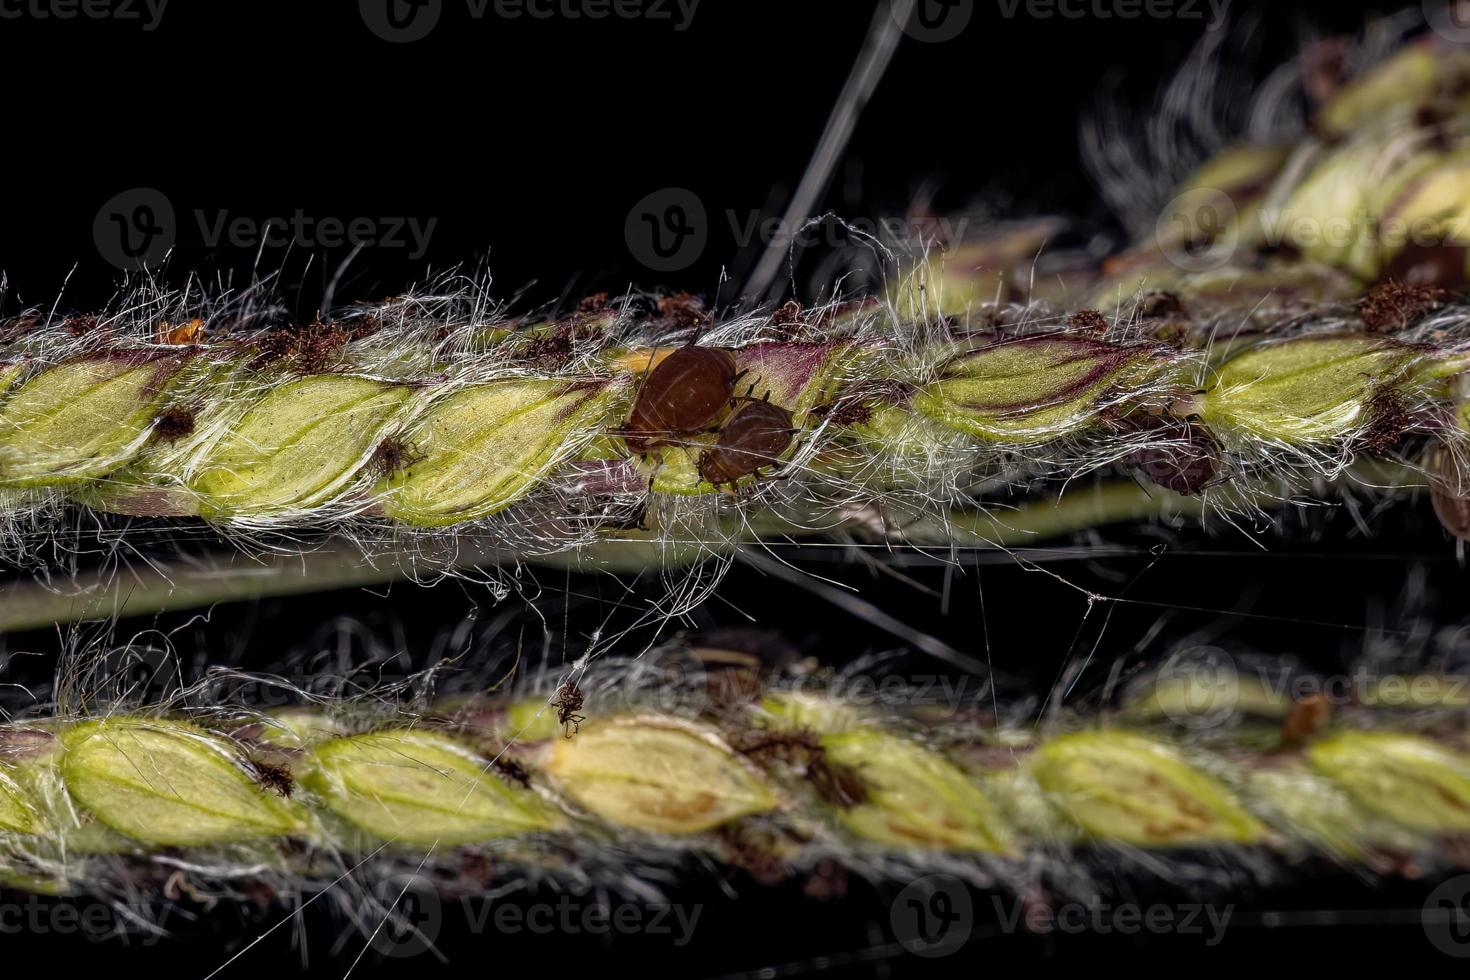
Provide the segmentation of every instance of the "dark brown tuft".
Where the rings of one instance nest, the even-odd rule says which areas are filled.
[[[1444,305],[1445,289],[1432,285],[1409,285],[1397,279],[1389,279],[1372,288],[1357,304],[1364,325],[1371,331],[1390,332],[1406,329],[1426,315]]]
[[[353,336],[349,331],[336,322],[326,323],[319,320],[311,324],[270,330],[255,339],[255,345],[259,353],[253,364],[258,368],[284,361],[303,374],[323,373],[336,365],[342,349]]]
[[[383,439],[375,449],[368,465],[369,472],[380,479],[386,479],[394,474],[407,469],[423,457],[416,454],[399,438],[390,436]]]
[[[580,299],[577,309],[577,313],[588,314],[599,312],[607,308],[609,304],[610,297],[607,292],[598,292]]]
[[[778,326],[798,323],[802,320],[804,309],[801,303],[795,300],[790,300],[773,312],[771,318],[771,323]]]
[[[288,766],[258,761],[253,762],[255,780],[262,789],[270,791],[283,798],[290,798],[294,789],[294,779]]]
[[[778,761],[785,764],[804,768],[807,777],[820,796],[832,805],[846,809],[867,801],[867,786],[856,769],[833,763],[827,759],[825,749],[816,733],[798,730],[790,732],[749,732],[733,742],[737,750],[763,764]]]
[[[788,862],[778,853],[778,843],[769,832],[741,820],[718,828],[715,832],[716,838],[724,845],[725,855],[729,864],[743,870],[762,886],[771,886],[781,883],[790,877],[792,870]]]
[[[699,297],[687,292],[681,292],[673,295],[661,297],[656,301],[660,316],[672,326],[679,328],[688,328],[702,325],[709,319],[704,303]]]
[[[496,772],[507,781],[517,784],[524,788],[530,789],[530,775],[527,769],[517,761],[503,756],[492,761],[492,765]]]
[[[75,336],[84,336],[94,333],[99,329],[100,321],[98,317],[93,315],[84,315],[82,316],[69,317],[61,322],[61,329]]]
[[[871,419],[875,405],[898,405],[907,403],[912,397],[916,389],[910,383],[895,379],[878,379],[856,385],[848,392],[834,401],[817,406],[811,411],[836,426],[850,426],[866,424]]]
[[[1390,453],[1400,445],[1414,420],[1399,394],[1391,389],[1384,389],[1377,394],[1370,405],[1368,426],[1354,441],[1370,454],[1380,455]]]
[[[1109,327],[1109,321],[1100,311],[1093,309],[1087,309],[1076,312],[1069,316],[1067,322],[1070,327],[1081,332],[1094,333],[1105,333]]]
[[[173,442],[191,435],[194,431],[196,417],[194,411],[184,406],[173,406],[164,411],[156,420],[152,434],[156,440],[164,442]]]

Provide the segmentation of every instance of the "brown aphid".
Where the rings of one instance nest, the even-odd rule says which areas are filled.
[[[714,485],[732,484],[774,462],[790,445],[795,432],[791,411],[765,400],[747,401],[724,425],[714,446],[702,453],[698,460],[698,470],[702,479]]]
[[[158,343],[167,345],[184,346],[197,343],[202,339],[204,327],[203,319],[195,318],[181,324],[172,324],[167,321],[163,321],[157,326],[156,337]]]
[[[584,715],[580,714],[584,704],[584,695],[574,680],[569,679],[557,689],[556,697],[550,704],[557,709],[559,723],[563,726],[565,737],[570,739],[580,731],[580,723],[586,720]]]
[[[739,374],[735,356],[728,351],[691,345],[676,350],[660,361],[643,382],[621,434],[631,453],[643,455],[660,446],[676,443],[686,437],[708,429],[731,400]]]
[[[1332,705],[1322,692],[1314,692],[1294,701],[1283,720],[1280,741],[1282,749],[1297,749],[1308,743],[1326,724],[1332,714]]]

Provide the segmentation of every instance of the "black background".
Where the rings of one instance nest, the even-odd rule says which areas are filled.
[[[429,38],[390,45],[368,31],[355,3],[171,1],[155,31],[121,20],[2,19],[7,185],[0,241],[8,314],[30,305],[84,311],[110,301],[122,274],[101,255],[93,230],[104,203],[139,186],[159,189],[177,213],[176,249],[156,281],[248,284],[256,273],[280,273],[277,297],[301,318],[315,314],[350,249],[212,247],[199,237],[194,212],[248,219],[414,217],[437,222],[425,256],[390,247],[364,249],[344,267],[337,302],[389,296],[453,267],[492,270],[498,296],[525,292],[524,306],[635,284],[715,291],[722,270],[745,259],[728,223],[785,204],[869,26],[868,3],[702,1],[687,31],[657,20],[472,19],[452,1]],[[1266,533],[1264,550],[1233,530],[1175,540],[1161,557],[1154,536],[1108,533],[1109,557],[1085,546],[1046,566],[1094,592],[1130,600],[1089,604],[1082,591],[1004,559],[905,570],[915,583],[811,555],[822,571],[860,587],[862,596],[961,650],[990,657],[1025,688],[1046,691],[1063,662],[1096,646],[1099,663],[1129,655],[1163,616],[1164,638],[1218,625],[1227,644],[1286,652],[1327,670],[1362,651],[1368,627],[1404,632],[1425,619],[1447,626],[1466,616],[1465,575],[1423,503],[1397,511],[1364,537],[1345,516],[1313,515],[1290,541]],[[1079,164],[1078,122],[1107,74],[1119,70],[1141,98],[1166,77],[1206,27],[1206,19],[1008,18],[988,0],[957,39],[936,45],[906,40],[857,129],[834,188],[822,205],[850,216],[900,214],[920,187],[938,188],[939,201],[961,206],[979,195],[1014,213],[1065,210],[1110,225]],[[678,950],[657,939],[477,935],[451,917],[439,939],[453,970],[527,970],[578,978],[616,969],[694,977],[783,967],[865,977],[1012,968],[1044,957],[1065,965],[1189,970],[1206,961],[1238,969],[1264,962],[1353,960],[1384,946],[1397,961],[1453,966],[1427,943],[1416,916],[1428,884],[1373,885],[1315,870],[1245,895],[1260,908],[1357,909],[1359,918],[1308,928],[1235,928],[1217,949],[1183,936],[988,936],[943,959],[923,960],[887,947],[890,892],[855,882],[849,901],[815,903],[794,886],[765,891],[736,880],[734,902],[703,872],[678,899],[708,905],[694,944]],[[182,616],[119,624],[122,636],[154,624],[203,657],[263,668],[282,650],[314,650],[331,642],[342,620],[401,645],[406,670],[420,665],[433,640],[469,615],[492,616],[486,591],[456,584],[218,608],[206,622]],[[904,642],[747,568],[735,568],[722,595],[681,626],[704,629],[745,622],[742,611],[821,658],[837,662]],[[200,977],[274,919],[240,922],[230,913],[149,948],[49,934],[0,935],[0,950],[33,960]],[[644,196],[673,186],[693,189],[711,217],[707,247],[675,274],[646,269],[624,234],[629,210]],[[223,975],[298,970],[304,945],[316,970],[345,973],[361,943],[328,956],[341,924],[322,914],[280,931]],[[580,596],[616,593],[607,583],[541,571],[540,612],[557,621],[556,643],[574,656],[607,604]],[[1270,4],[1262,58],[1290,49],[1307,25],[1352,29],[1362,12],[1348,3]],[[44,678],[51,655],[77,638],[46,631],[6,639],[11,676]],[[438,966],[433,956],[386,961],[369,952],[355,975],[397,975]]]

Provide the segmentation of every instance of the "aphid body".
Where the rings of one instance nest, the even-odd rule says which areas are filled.
[[[751,400],[740,408],[723,427],[714,446],[702,453],[698,461],[698,467],[701,478],[716,486],[733,483],[776,461],[789,446],[795,433],[792,414],[788,410],[765,400]]]
[[[629,450],[637,455],[707,429],[716,419],[732,397],[739,373],[734,355],[727,351],[690,345],[677,349],[658,364],[642,384],[622,433]]]

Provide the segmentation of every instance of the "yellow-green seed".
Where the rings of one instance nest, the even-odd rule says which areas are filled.
[[[1001,442],[1041,441],[1076,432],[1090,423],[1105,400],[1140,386],[1166,370],[1170,363],[1153,348],[1124,347],[1072,337],[1048,337],[994,344],[957,356],[942,368],[940,379],[916,395],[913,406],[923,414],[982,439]]]
[[[0,832],[31,834],[38,832],[40,826],[34,809],[22,785],[4,768],[0,768]]]
[[[1131,733],[1103,731],[1060,736],[1046,742],[1032,756],[1029,765],[1037,781],[1064,813],[1094,838],[1150,847],[1256,842],[1264,830],[1222,782],[1192,765],[1170,744]]]
[[[450,738],[426,732],[394,730],[331,740],[314,748],[303,784],[318,795],[328,809],[374,837],[406,844],[456,846],[554,828],[558,821],[555,812],[530,790],[512,785],[495,773],[489,762]]]
[[[578,387],[557,381],[519,379],[493,382],[464,389],[436,403],[404,438],[411,457],[409,464],[386,478],[378,487],[385,515],[395,520],[419,527],[445,526],[481,519],[504,509],[525,497],[557,463],[573,454],[581,441],[592,436],[617,402],[623,388],[607,382]]]
[[[375,379],[349,375],[308,376],[273,388],[248,409],[207,453],[190,485],[202,498],[201,512],[212,517],[263,515],[320,505],[342,491],[365,466],[413,393],[411,388]]]
[[[995,805],[963,771],[943,756],[912,741],[870,728],[825,736],[822,740],[827,762],[855,769],[867,789],[867,801],[839,811],[839,819],[848,829],[862,838],[891,846],[958,851],[1007,852],[1013,850],[1012,836]]]
[[[161,356],[121,354],[112,356],[83,359],[53,367],[27,380],[8,397],[0,411],[0,486],[11,487],[70,485],[104,476],[125,464],[144,444],[173,383],[188,360],[187,354]]]
[[[1309,337],[1263,346],[1234,357],[1221,366],[1199,402],[1199,415],[1221,434],[1256,438],[1296,446],[1318,445],[1340,437],[1371,421],[1375,397],[1402,379],[1415,356],[1414,350],[1381,338],[1364,335]]]
[[[186,723],[120,718],[77,724],[63,734],[62,776],[73,798],[101,823],[132,838],[156,846],[188,847],[305,833],[309,826],[299,808],[261,788],[245,769],[229,742]]]
[[[582,807],[613,824],[677,836],[703,832],[745,815],[776,809],[780,800],[761,774],[711,732],[673,722],[641,718],[624,718],[584,727],[580,734],[556,741],[546,768],[563,792]]]
[[[1385,732],[1345,732],[1315,743],[1307,753],[1312,766],[1347,791],[1362,807],[1419,831],[1441,834],[1470,832],[1470,759],[1426,738]]]

